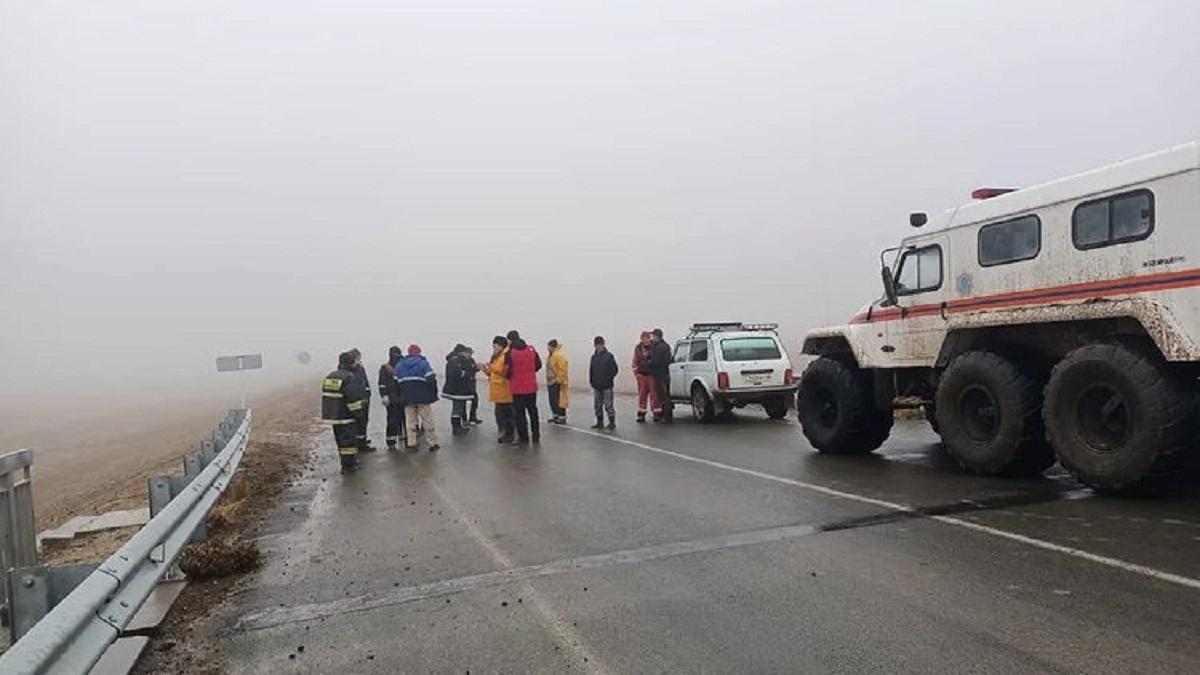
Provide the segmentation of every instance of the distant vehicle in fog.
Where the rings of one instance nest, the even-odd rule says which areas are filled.
[[[896,397],[920,397],[949,454],[968,472],[993,475],[1036,475],[1057,460],[1082,482],[1110,491],[1157,488],[1179,476],[1196,454],[1197,382],[1200,342],[1200,144],[1191,143],[1027,189],[978,189],[973,195],[977,201],[942,214],[931,229],[909,237],[881,255],[884,296],[866,306],[846,324],[809,331],[802,352],[820,357],[810,364],[799,382],[798,413],[806,437],[822,453],[871,453],[889,436]],[[926,225],[925,214],[910,216],[913,227]]]

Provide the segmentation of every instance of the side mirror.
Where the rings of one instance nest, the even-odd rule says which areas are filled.
[[[909,215],[910,225],[915,228],[919,228],[925,225],[928,221],[927,214],[922,212],[916,212]]]
[[[885,301],[882,306],[895,306],[898,302],[898,294],[895,279],[891,270],[886,264],[881,268],[881,276],[884,289]]]

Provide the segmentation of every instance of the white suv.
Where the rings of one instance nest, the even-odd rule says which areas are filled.
[[[734,322],[693,324],[686,338],[677,341],[670,369],[670,393],[673,401],[690,402],[696,419],[701,422],[709,422],[718,415],[751,403],[761,404],[772,419],[783,419],[796,389],[791,362],[779,341],[776,324],[745,324]]]

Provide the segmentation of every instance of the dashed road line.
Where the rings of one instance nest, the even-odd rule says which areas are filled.
[[[713,468],[788,485],[838,498],[845,499],[928,518],[935,521],[1073,557],[1109,567],[1200,591],[1200,579],[1193,578],[1115,558],[1109,557],[949,516],[921,514],[918,509],[909,506],[794,479],[771,474],[673,451],[609,434],[564,425],[560,427],[575,433],[583,434]]]

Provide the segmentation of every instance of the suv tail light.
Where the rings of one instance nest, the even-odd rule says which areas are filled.
[[[791,385],[793,382],[793,369],[789,368],[785,370],[784,377],[784,385]]]
[[[730,388],[730,382],[728,373],[724,372],[719,372],[717,375],[717,388],[722,390]]]

